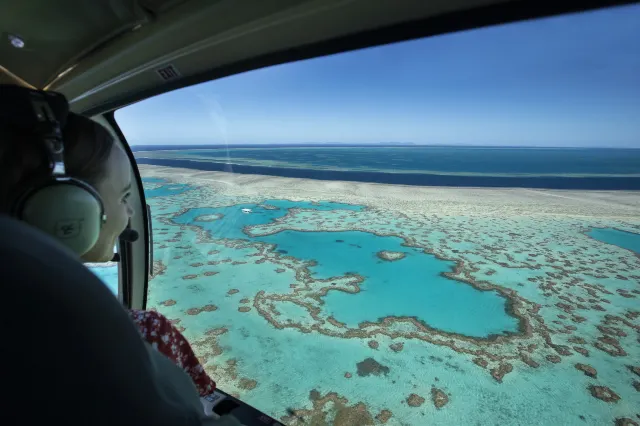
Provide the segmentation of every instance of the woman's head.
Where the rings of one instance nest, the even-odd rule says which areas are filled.
[[[116,145],[110,133],[99,124],[85,117],[70,113],[63,131],[66,171],[69,176],[83,181],[93,186],[99,193],[103,201],[107,220],[101,229],[100,235],[94,247],[82,256],[85,262],[101,262],[110,260],[117,237],[125,228],[133,212],[127,200],[131,185],[131,173],[128,158],[122,149]],[[47,179],[50,175],[47,156],[41,141],[36,138],[34,134],[25,133],[24,130],[0,126],[0,212],[8,213],[17,199],[32,186]]]

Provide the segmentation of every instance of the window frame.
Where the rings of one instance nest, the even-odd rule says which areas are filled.
[[[119,281],[118,290],[118,298],[126,308],[145,309],[147,302],[147,295],[150,267],[150,259],[149,250],[153,249],[150,243],[150,221],[140,173],[132,151],[123,133],[115,120],[114,111],[111,111],[92,118],[109,129],[117,144],[126,152],[132,171],[132,194],[130,201],[134,206],[135,213],[129,224],[130,228],[138,232],[138,239],[133,242],[125,241],[120,238],[117,245],[119,254],[118,271]]]

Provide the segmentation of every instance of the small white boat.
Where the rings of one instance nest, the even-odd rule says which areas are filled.
[[[242,211],[244,213],[252,213],[252,209],[247,208],[243,208]]]

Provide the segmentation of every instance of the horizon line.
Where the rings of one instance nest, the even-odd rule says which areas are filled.
[[[459,144],[427,144],[395,142],[365,143],[355,143],[313,142],[309,143],[301,142],[295,143],[243,143],[223,144],[217,143],[197,144],[178,144],[130,144],[131,147],[217,147],[286,147],[325,146],[338,147],[342,146],[349,147],[359,146],[374,147],[454,147],[477,148],[502,148],[547,149],[631,149],[635,150],[640,148],[632,146],[585,146],[563,145],[493,145],[489,144],[485,145]]]

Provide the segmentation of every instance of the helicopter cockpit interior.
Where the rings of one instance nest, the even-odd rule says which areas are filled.
[[[117,241],[106,270],[113,286],[109,291],[77,258],[31,229],[4,218],[0,222],[3,281],[7,283],[5,303],[11,303],[17,309],[3,310],[3,321],[13,342],[3,352],[11,354],[4,364],[15,404],[30,405],[19,424],[44,423],[56,418],[68,424],[226,424],[230,416],[242,425],[319,424],[300,420],[318,415],[320,402],[342,409],[349,404],[330,392],[323,398],[311,396],[307,407],[278,413],[266,410],[268,395],[261,393],[247,404],[239,391],[256,389],[256,380],[239,377],[233,359],[208,371],[215,381],[217,370],[235,378],[230,390],[220,381],[215,392],[199,400],[203,407],[193,408],[192,399],[178,395],[186,376],[174,371],[161,378],[165,360],[143,345],[121,308],[143,310],[151,306],[171,308],[177,303],[149,282],[167,269],[156,249],[163,247],[168,219],[185,213],[178,207],[151,203],[157,182],[143,173],[160,150],[139,154],[118,117],[120,112],[160,95],[256,70],[353,51],[506,24],[629,5],[636,2],[595,0],[543,2],[526,0],[61,0],[0,1],[0,84],[18,86],[40,93],[61,93],[69,113],[87,117],[103,126],[126,155],[131,176],[129,202],[133,211]],[[374,419],[355,408],[339,412],[332,420],[336,425],[393,424],[417,424],[415,418],[405,423],[382,410]],[[220,326],[205,336],[205,327],[180,328],[185,323],[174,319],[172,323],[188,337],[198,335],[196,353],[219,354],[225,350],[214,338],[227,330]],[[291,205],[243,204],[234,208],[247,227],[265,225],[254,218],[281,210],[301,208],[292,195]],[[262,309],[261,325],[278,316],[274,303],[288,300],[285,295],[260,307],[245,297],[239,312]],[[374,360],[358,365],[358,375],[386,376],[389,369]],[[10,92],[0,90],[4,120],[19,121],[17,104],[5,102]],[[48,127],[39,134],[55,164],[57,133]],[[229,212],[203,209],[193,214],[205,222],[213,222]],[[208,315],[227,302],[220,300],[183,315]],[[207,240],[206,232],[195,231],[193,239],[178,241],[185,249]],[[57,219],[55,226],[43,219],[58,237],[74,225]],[[450,401],[433,382],[434,406]],[[158,103],[158,128],[172,121]],[[64,396],[72,388],[79,399],[86,391],[84,407]],[[284,259],[272,269],[285,276],[287,248],[280,251]],[[64,328],[59,337],[69,346],[67,353],[55,350],[59,328]],[[306,329],[293,330],[308,334],[333,320],[328,319]],[[38,214],[58,218],[43,204],[37,204]],[[408,398],[401,406],[421,405],[425,398]],[[178,193],[190,189],[178,184],[162,189]],[[189,229],[189,223],[174,222],[179,235]],[[190,271],[180,271],[185,286],[192,285]],[[279,165],[280,158],[270,158],[257,166]],[[202,160],[201,153],[191,146],[191,160]],[[500,363],[493,377],[511,372]],[[203,272],[209,282],[217,282],[216,272]],[[298,292],[302,284],[285,284],[287,290]],[[283,391],[279,406],[287,406],[287,391]],[[90,215],[104,217],[92,203]],[[65,380],[65,373],[76,367],[73,379]],[[193,290],[194,302],[207,297]],[[310,281],[299,272],[290,279]],[[190,122],[186,116],[175,115],[175,121]],[[233,261],[214,258],[209,265]],[[350,208],[337,204],[325,210]],[[216,191],[229,182],[217,181]],[[379,264],[396,259],[379,257]],[[20,385],[22,373],[30,378]],[[287,324],[275,328],[292,331]],[[286,120],[276,125],[296,125]],[[63,191],[49,197],[68,196]],[[243,244],[225,241],[229,247]],[[351,336],[361,337],[356,327]],[[347,272],[345,280],[358,274]],[[349,379],[352,373],[338,372]],[[308,206],[321,206],[315,200]],[[28,317],[15,317],[26,311]],[[28,352],[15,345],[28,346]]]

